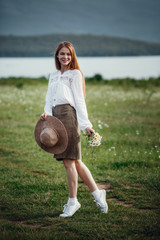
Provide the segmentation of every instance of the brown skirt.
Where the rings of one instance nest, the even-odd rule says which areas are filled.
[[[58,118],[64,125],[67,131],[68,137],[68,144],[67,148],[63,153],[59,154],[54,154],[54,156],[53,157],[57,159],[55,160],[61,161],[64,159],[78,160],[81,159],[81,144],[80,129],[78,123],[76,114],[76,110],[69,104],[61,104],[63,105],[58,105],[52,108],[52,115]]]

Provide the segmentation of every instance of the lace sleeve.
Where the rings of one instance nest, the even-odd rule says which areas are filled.
[[[75,70],[75,75],[74,73],[72,84],[71,82],[71,87],[75,103],[76,109],[77,118],[80,128],[80,129],[84,131],[87,127],[91,127],[92,129],[92,125],[88,118],[87,108],[86,105],[83,93],[82,80],[82,75],[80,71],[79,70]]]

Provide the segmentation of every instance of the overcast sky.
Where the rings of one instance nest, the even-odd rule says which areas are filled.
[[[0,34],[26,35],[36,35],[58,33],[88,34],[86,33],[95,34],[101,34],[131,38],[156,42],[160,42],[160,0],[34,0],[0,0]]]

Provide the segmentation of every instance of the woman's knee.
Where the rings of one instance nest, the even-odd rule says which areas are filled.
[[[82,167],[83,166],[83,162],[80,160],[75,160],[75,165],[77,169]]]
[[[66,169],[70,168],[75,167],[75,160],[64,159],[63,162],[64,165]]]

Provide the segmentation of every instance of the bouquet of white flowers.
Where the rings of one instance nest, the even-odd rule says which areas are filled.
[[[101,143],[102,136],[98,135],[100,134],[96,132],[97,133],[92,133],[91,140],[89,141],[89,145],[92,146],[99,146]]]

